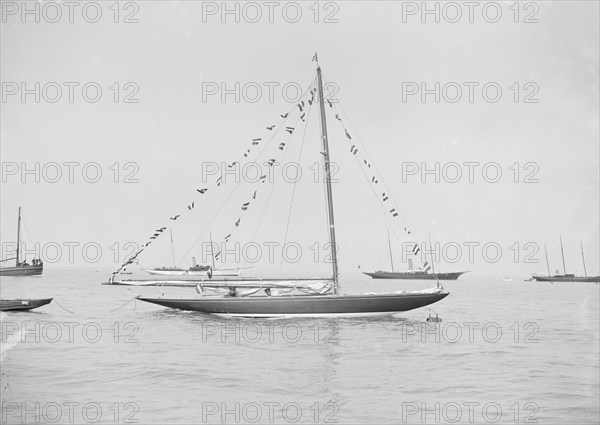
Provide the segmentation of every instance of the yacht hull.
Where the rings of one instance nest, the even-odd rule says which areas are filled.
[[[379,271],[377,272],[363,272],[364,274],[369,276],[375,279],[392,279],[415,280],[457,280],[459,276],[468,272],[459,272],[439,273],[434,275],[429,273],[421,273],[399,272],[391,272]]]
[[[176,309],[231,316],[256,317],[307,317],[340,315],[353,316],[384,314],[391,314],[411,310],[437,302],[446,297],[450,293],[442,292],[441,293],[423,294],[362,295],[322,296],[293,296],[271,297],[246,297],[238,298],[234,297],[214,298],[186,299],[148,298],[138,297],[142,301]]]
[[[581,276],[562,276],[532,276],[536,281],[549,282],[600,282],[600,276],[591,276],[587,277]]]

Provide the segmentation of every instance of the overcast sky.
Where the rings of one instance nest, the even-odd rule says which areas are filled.
[[[116,267],[115,250],[123,257],[125,242],[145,243],[156,228],[173,225],[177,263],[190,264],[190,255],[200,256],[195,240],[208,241],[208,230],[219,241],[233,229],[237,243],[284,241],[293,185],[278,183],[258,226],[271,186],[243,184],[200,237],[234,185],[214,187],[214,178],[202,183],[203,164],[239,161],[253,138],[267,139],[266,126],[282,123],[280,115],[293,110],[295,115],[286,125],[294,126],[299,114],[292,89],[285,93],[282,86],[307,88],[315,75],[314,52],[331,87],[335,88],[336,110],[345,112],[343,123],[355,141],[361,140],[417,239],[460,245],[464,251],[456,263],[441,261],[439,271],[468,270],[484,274],[513,275],[546,270],[542,244],[547,241],[552,269],[560,264],[559,235],[563,236],[568,271],[583,273],[578,244],[583,241],[589,274],[599,272],[599,2],[530,2],[527,8],[500,1],[484,9],[485,1],[471,12],[462,5],[460,18],[455,18],[457,10],[439,2],[440,22],[432,15],[421,16],[420,2],[333,2],[315,7],[310,3],[276,3],[270,23],[268,6],[239,4],[239,23],[234,14],[222,15],[221,2],[131,2],[116,11],[111,2],[101,4],[102,15],[95,24],[95,8],[75,7],[71,24],[67,6],[40,8],[40,23],[31,15],[22,15],[21,2],[3,2],[1,33],[1,151],[3,167],[1,202],[2,243],[15,241],[17,206],[22,205],[27,232],[53,258],[56,244],[63,248],[60,259],[46,267]],[[333,110],[327,107],[332,161],[339,165],[339,182],[333,185],[342,273],[358,268],[389,268],[385,214],[355,160]],[[312,182],[311,165],[321,160],[317,109],[312,107],[303,146],[300,120],[285,154],[287,162],[300,158],[304,177],[296,190],[287,239],[303,246],[303,260],[282,269],[329,270],[322,260],[328,238],[325,220],[323,185]],[[167,235],[163,236],[138,258],[145,268],[167,264],[172,259]],[[104,251],[97,264],[84,261],[81,245],[95,243]],[[500,246],[503,254],[497,263],[484,260],[481,247],[488,242]],[[401,268],[402,223],[392,233],[397,270]],[[102,175],[96,184],[85,181],[81,168],[91,162],[88,178],[100,167]],[[423,162],[431,170],[439,162],[440,182],[431,174],[421,176]],[[246,212],[239,208],[258,188],[259,195]],[[221,99],[223,85],[234,91],[239,82],[239,103],[232,93]],[[287,133],[282,130],[272,146],[272,153],[284,155],[277,147]],[[320,243],[320,264],[312,265],[314,243]],[[61,164],[62,177],[56,184],[49,181],[56,176],[52,163]],[[22,176],[23,165],[34,170],[39,162],[39,183],[34,173]],[[70,262],[66,243],[79,243]],[[466,244],[479,243],[470,262]],[[78,163],[70,183],[67,162]],[[498,167],[503,172],[497,183],[489,183]],[[92,103],[96,86],[103,90],[98,102]],[[472,183],[465,163],[475,163]],[[422,100],[422,83],[433,92]],[[262,266],[279,271],[279,260]],[[35,102],[35,83],[39,83],[40,103]],[[462,177],[454,184],[456,166],[460,166]],[[56,86],[62,87],[62,97],[55,102]],[[439,103],[435,103],[435,83],[439,83]],[[525,263],[527,253],[541,263]],[[202,196],[195,190],[204,187],[212,188]],[[73,88],[73,103],[69,102],[69,82]],[[182,213],[176,223],[168,218]],[[22,96],[23,87],[34,93]],[[195,210],[186,209],[195,200]]]

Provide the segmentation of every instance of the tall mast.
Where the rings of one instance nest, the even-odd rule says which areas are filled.
[[[429,238],[430,252],[432,264],[432,272],[435,276],[435,269],[434,262],[435,264],[435,259],[432,246],[430,233],[428,233]]]
[[[563,273],[566,274],[566,268],[565,264],[564,253],[562,241],[562,237],[560,236],[561,253],[562,257],[563,267]]]
[[[390,241],[389,228],[387,232],[388,240],[388,244],[390,259],[392,272],[394,272],[393,256],[392,254],[391,243]]]
[[[21,208],[19,205],[18,214],[18,219],[17,238],[16,257],[16,265],[18,266],[20,262],[20,237],[21,217]]]
[[[173,266],[176,266],[176,262],[174,249],[174,245],[172,232],[172,228],[170,226],[170,240],[171,244],[172,258]]]
[[[547,248],[546,243],[544,243],[545,253],[546,262],[547,266],[548,276],[550,276],[551,275],[549,263],[547,251]]]
[[[339,293],[338,271],[337,254],[337,248],[335,232],[335,228],[332,193],[330,165],[330,158],[328,142],[325,110],[322,79],[321,70],[317,60],[317,69],[318,89],[321,123],[321,134],[324,160],[325,178],[327,201],[328,221],[330,233],[329,237],[331,249],[332,267],[334,286],[334,295]]]
[[[214,251],[212,238],[212,234],[213,233],[209,232],[210,241],[211,251],[212,265],[214,271],[215,269],[215,264]]]
[[[580,241],[581,251],[582,258],[584,271],[584,275],[587,277],[587,273],[586,268],[584,255],[582,241]]]

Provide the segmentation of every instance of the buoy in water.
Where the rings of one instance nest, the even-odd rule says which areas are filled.
[[[435,316],[434,318],[431,314],[428,314],[428,316],[426,320],[428,322],[432,322],[437,323],[442,322],[442,321],[441,317],[440,319],[437,313],[431,309],[428,310],[436,315]]]

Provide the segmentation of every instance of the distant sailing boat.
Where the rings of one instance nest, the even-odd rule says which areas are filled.
[[[145,271],[153,275],[178,276],[205,276],[210,273],[213,276],[240,276],[240,269],[215,269],[214,255],[212,247],[212,236],[211,239],[211,246],[212,268],[207,265],[198,265],[195,257],[192,257],[192,267],[185,269],[173,266],[172,267],[166,266]],[[176,265],[172,229],[170,229],[170,237],[172,256],[172,263]]]
[[[429,268],[423,269],[413,269],[413,264],[412,259],[408,259],[409,271],[399,272],[394,271],[393,259],[392,254],[389,230],[388,231],[388,246],[389,250],[391,267],[392,271],[386,271],[364,272],[363,273],[375,279],[388,279],[419,280],[457,280],[462,274],[467,273],[466,271],[441,273],[435,273],[433,256],[432,252],[432,258],[431,273],[429,272]],[[430,249],[431,247],[431,238],[430,240]]]
[[[0,267],[0,275],[5,276],[25,276],[42,275],[43,269],[43,262],[39,259],[34,258],[31,264],[28,264],[25,260],[21,262],[20,253],[20,248],[21,212],[21,207],[19,207],[18,214],[17,236],[16,255],[15,257],[1,260],[0,262],[4,262],[12,260],[16,260],[14,267]]]
[[[585,261],[582,242],[580,242],[581,252],[584,271],[584,276],[576,276],[573,274],[568,274],[566,271],[564,252],[562,241],[562,237],[560,237],[561,252],[563,267],[563,271],[562,275],[557,269],[555,274],[551,276],[546,246],[544,243],[545,248],[546,260],[548,272],[548,276],[540,275],[535,275],[531,276],[537,281],[566,282],[600,282],[600,276],[587,276]]]
[[[332,274],[330,278],[310,280],[292,279],[283,280],[261,279],[238,281],[203,281],[198,283],[197,290],[200,294],[207,289],[229,289],[229,294],[219,297],[205,297],[185,299],[155,298],[138,297],[140,300],[176,309],[196,311],[221,315],[251,317],[282,317],[299,316],[304,317],[338,315],[380,315],[406,311],[425,306],[439,301],[449,294],[439,286],[421,291],[378,294],[344,295],[340,293],[331,176],[331,160],[328,141],[321,69],[317,63],[317,87],[309,92],[313,97],[298,105],[301,113],[302,108],[313,103],[315,94],[318,96],[322,149],[321,156],[325,173],[326,213],[328,223]],[[114,277],[127,263],[109,279],[109,284],[137,284],[132,281],[115,281]],[[294,290],[301,292],[303,295],[281,295],[280,292],[290,292]],[[286,126],[286,131],[291,135],[295,128]],[[262,296],[248,296],[255,293],[264,293]],[[242,294],[240,287],[246,290]],[[315,54],[313,61],[318,60]],[[304,114],[300,117],[304,122]],[[288,114],[282,116],[285,120]]]

